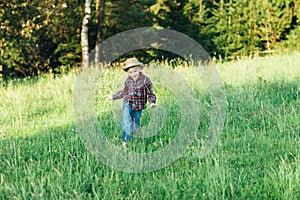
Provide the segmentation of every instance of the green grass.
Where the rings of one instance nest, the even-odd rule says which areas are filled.
[[[0,199],[279,199],[300,199],[300,121],[300,53],[295,53],[290,55],[276,56],[221,64],[217,64],[223,79],[228,102],[227,112],[222,135],[212,152],[204,158],[198,158],[201,139],[205,138],[205,133],[208,129],[210,101],[205,92],[199,76],[192,68],[180,67],[175,70],[188,81],[189,86],[195,90],[200,110],[200,125],[194,142],[179,159],[165,168],[150,173],[128,173],[115,170],[96,160],[83,145],[77,132],[73,112],[73,88],[76,78],[75,72],[59,77],[45,77],[34,80],[12,81],[0,87]],[[114,115],[119,113],[121,102],[110,102],[105,100],[106,94],[110,94],[122,85],[125,75],[121,70],[108,70],[97,85],[95,112],[105,134],[112,143],[119,145],[119,131],[118,120],[114,120]],[[174,95],[171,90],[154,81],[156,93],[160,104],[166,111],[166,121],[159,134],[147,139],[136,139],[129,146],[130,151],[143,152],[155,151],[170,142],[178,130],[181,121],[178,102],[174,101]],[[143,126],[151,125],[151,111],[148,107],[143,113],[142,122]]]

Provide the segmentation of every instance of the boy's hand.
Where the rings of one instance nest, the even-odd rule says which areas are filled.
[[[111,95],[107,95],[107,100],[113,100],[113,96]]]
[[[151,108],[155,108],[157,105],[158,104],[152,103],[150,105]]]

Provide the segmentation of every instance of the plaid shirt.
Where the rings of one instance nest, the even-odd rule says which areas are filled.
[[[127,78],[124,84],[124,89],[119,91],[115,94],[113,95],[113,99],[118,99],[123,98],[125,102],[129,102],[130,107],[134,110],[141,110],[146,108],[146,104],[147,98],[150,103],[155,103],[156,101],[156,97],[154,93],[153,94],[152,84],[151,80],[141,72],[140,72],[138,80],[135,81],[130,77]]]

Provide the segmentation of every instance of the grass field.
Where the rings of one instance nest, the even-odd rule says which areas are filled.
[[[9,82],[0,88],[0,199],[278,199],[295,200],[300,198],[300,97],[300,53],[294,54],[244,60],[216,65],[223,79],[228,103],[227,112],[223,132],[212,152],[204,158],[199,158],[200,141],[205,135],[210,120],[208,115],[210,104],[198,74],[188,67],[179,67],[175,70],[186,79],[189,86],[195,90],[200,110],[201,121],[196,134],[195,141],[179,159],[165,168],[153,172],[143,173],[128,173],[116,170],[99,162],[84,146],[77,132],[73,112],[73,88],[77,75],[73,73],[59,77],[46,77]],[[119,144],[118,114],[122,105],[121,101],[111,102],[105,100],[106,95],[116,91],[125,76],[123,71],[109,69],[97,84],[95,113],[107,138],[115,145]],[[181,122],[178,102],[172,91],[153,81],[160,106],[165,109],[166,121],[158,134],[150,138],[135,140],[129,145],[129,151],[144,152],[155,151],[170,142],[175,136]],[[142,127],[149,126],[152,111],[148,108],[143,112]]]

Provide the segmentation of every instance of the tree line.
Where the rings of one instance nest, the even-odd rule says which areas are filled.
[[[90,11],[86,33],[89,46],[87,52],[93,50],[98,43],[122,31],[140,27],[161,27],[173,29],[189,36],[197,41],[213,56],[220,56],[225,59],[235,58],[239,56],[251,56],[263,51],[283,50],[283,49],[300,51],[300,0],[93,0],[12,0],[0,3],[0,17],[1,21],[0,28],[0,63],[3,67],[4,76],[11,77],[15,76],[20,77],[34,76],[45,73],[60,73],[81,66],[82,58],[82,41],[83,21],[87,11],[86,2],[90,3]],[[156,51],[148,52],[139,50],[138,55],[149,60],[166,57],[171,58],[176,56],[166,52]]]

